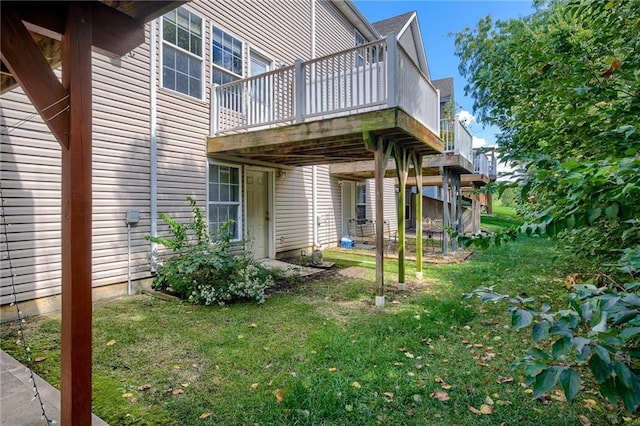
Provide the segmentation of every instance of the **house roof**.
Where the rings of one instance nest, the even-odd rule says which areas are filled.
[[[411,11],[373,23],[373,25],[380,34],[384,36],[390,33],[395,33],[398,41],[410,27],[411,29],[412,40],[418,54],[418,65],[421,71],[430,79],[430,74],[426,55],[416,11]]]
[[[415,11],[411,11],[397,16],[392,17],[373,23],[374,28],[383,36],[388,34],[392,32],[397,34],[399,36],[402,31],[406,27],[410,20],[416,12]]]
[[[367,40],[372,41],[379,39],[381,36],[371,23],[366,18],[354,3],[353,0],[333,0],[334,4],[339,11],[343,13],[356,28]]]
[[[443,99],[447,98],[453,99],[454,89],[454,82],[453,77],[442,78],[444,79],[433,80],[432,83],[440,92],[440,98]]]

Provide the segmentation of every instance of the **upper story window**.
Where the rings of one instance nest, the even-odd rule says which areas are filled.
[[[243,74],[243,45],[241,41],[227,33],[218,27],[214,26],[213,29],[212,44],[213,84],[225,84],[241,78]]]
[[[354,46],[357,46],[362,45],[367,43],[366,39],[364,37],[358,30],[354,30]]]
[[[202,18],[181,7],[164,15],[162,21],[163,42],[162,47],[162,87],[200,99],[202,98],[203,62],[203,23]]]

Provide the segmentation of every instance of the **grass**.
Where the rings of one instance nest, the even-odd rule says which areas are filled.
[[[374,308],[375,266],[369,257],[327,251],[324,256],[341,264],[338,272],[300,283],[292,289],[274,293],[263,305],[239,304],[223,307],[204,307],[140,296],[98,303],[94,310],[94,412],[112,425],[294,425],[345,425],[401,424],[482,425],[515,424],[528,425],[579,425],[578,415],[587,416],[594,425],[606,422],[606,411],[585,408],[585,400],[594,400],[599,409],[606,405],[595,393],[583,392],[573,404],[559,401],[560,397],[554,393],[547,406],[533,400],[520,371],[510,372],[509,365],[518,358],[530,341],[528,332],[512,330],[504,305],[481,306],[476,300],[461,300],[462,294],[484,285],[494,285],[503,292],[537,294],[547,301],[562,300],[562,278],[571,268],[553,262],[554,244],[540,239],[524,239],[513,244],[477,253],[467,263],[426,266],[424,280],[409,282],[410,290],[402,292],[389,290],[386,309]],[[45,358],[36,364],[37,372],[55,386],[60,386],[59,319],[40,317],[26,321],[26,336],[32,348],[32,356]],[[2,348],[20,360],[24,357],[16,343],[15,326],[2,327]],[[490,397],[494,412],[489,415],[474,415],[467,406],[479,409]],[[386,279],[392,284],[398,263],[385,261]],[[443,402],[430,397],[436,389],[447,393],[449,399]],[[500,377],[513,378],[513,383],[498,383]],[[409,261],[407,275],[413,277],[414,265]]]
[[[493,206],[493,215],[486,215],[482,217],[482,229],[490,232],[495,231],[501,228],[509,228],[513,226],[518,226],[522,224],[520,220],[517,217],[514,209],[504,206],[499,199],[494,201]]]

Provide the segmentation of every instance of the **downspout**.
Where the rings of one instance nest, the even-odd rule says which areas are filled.
[[[317,165],[312,165],[312,205],[313,227],[313,240],[314,250],[319,250],[322,246],[319,240],[319,232],[318,228],[319,224],[318,208],[317,203]],[[311,59],[316,59],[316,0],[311,0]]]
[[[158,20],[152,20],[150,30],[150,203],[151,237],[157,237],[158,211],[157,200],[158,202],[157,183],[157,87],[157,24]],[[151,241],[151,272],[157,272],[158,266],[157,243]]]

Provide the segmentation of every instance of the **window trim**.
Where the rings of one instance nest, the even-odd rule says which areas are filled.
[[[213,78],[214,68],[215,68],[221,71],[239,79],[245,78],[246,70],[246,64],[247,56],[246,49],[247,43],[243,39],[232,32],[228,31],[224,26],[219,25],[215,22],[210,23],[210,40],[208,45],[210,54],[210,59],[209,64],[211,67],[211,80],[213,83]],[[241,42],[242,74],[237,74],[221,66],[215,64],[213,52],[214,28],[217,28],[226,34]]]
[[[207,159],[206,176],[206,209],[207,225],[209,232],[211,232],[209,219],[210,207],[213,202],[210,197],[210,190],[209,185],[211,184],[210,177],[210,166],[213,165],[233,168],[238,169],[238,192],[239,190],[237,206],[238,204],[238,210],[236,222],[237,226],[237,238],[233,235],[230,241],[233,242],[239,242],[243,240],[244,236],[244,230],[243,223],[245,204],[243,200],[244,190],[244,174],[242,165],[235,164],[219,161],[210,158]],[[236,203],[229,202],[225,202],[224,205],[231,205]],[[222,204],[220,201],[216,204]]]
[[[168,42],[164,40],[164,16],[166,13],[160,16],[159,35],[160,46],[159,51],[159,66],[160,70],[159,77],[159,86],[163,89],[191,99],[203,101],[206,83],[205,60],[206,56],[205,52],[206,38],[205,30],[206,26],[206,21],[204,17],[189,7],[183,5],[171,11],[171,12],[175,11],[177,14],[177,10],[181,8],[198,17],[202,20],[201,30],[202,32],[202,51],[200,56],[197,55],[180,47],[175,44]],[[164,86],[164,48],[165,43],[170,47],[188,55],[188,56],[199,59],[201,63],[201,72],[200,78],[201,84],[199,97],[197,97]]]

